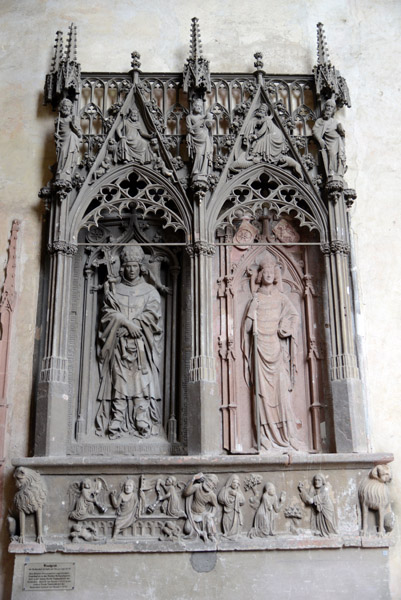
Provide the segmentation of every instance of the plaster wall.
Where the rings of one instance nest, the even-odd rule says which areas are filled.
[[[188,51],[190,18],[197,15],[200,20],[204,53],[210,61],[212,71],[253,71],[253,52],[263,51],[265,71],[280,73],[309,73],[316,61],[316,23],[321,20],[325,25],[332,62],[348,80],[353,107],[338,114],[345,128],[348,169],[346,177],[349,186],[357,189],[358,199],[351,213],[358,289],[358,310],[357,327],[361,345],[371,451],[392,451],[395,456],[392,496],[399,524],[401,517],[401,439],[398,432],[401,421],[400,388],[401,337],[399,333],[401,318],[401,242],[398,192],[401,186],[401,170],[397,146],[401,133],[401,106],[396,100],[401,78],[400,47],[401,3],[389,0],[301,0],[284,3],[280,0],[231,0],[221,3],[210,0],[153,0],[152,4],[134,0],[117,1],[116,6],[105,0],[82,2],[78,0],[2,0],[0,4],[1,42],[0,50],[2,135],[0,141],[0,266],[5,265],[7,242],[13,218],[21,219],[17,279],[18,302],[15,313],[7,400],[9,405],[7,425],[4,505],[11,501],[13,490],[10,460],[29,454],[30,413],[32,382],[32,367],[39,274],[43,211],[37,192],[51,178],[47,167],[55,161],[53,117],[50,109],[42,107],[44,77],[50,65],[52,43],[57,28],[65,31],[72,20],[77,24],[79,38],[78,57],[84,71],[108,70],[119,71],[130,70],[130,53],[137,49],[141,54],[142,68],[147,71],[180,71]],[[401,547],[400,542],[390,550],[389,563],[392,598],[401,598]],[[9,598],[13,561],[6,556],[7,538],[4,526],[1,530],[1,546],[4,553],[3,571],[6,582],[2,597]],[[394,536],[400,537],[398,525]]]

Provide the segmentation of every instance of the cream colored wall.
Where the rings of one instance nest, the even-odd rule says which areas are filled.
[[[191,0],[116,1],[117,8],[108,0],[2,0],[0,7],[1,38],[0,59],[1,80],[0,111],[2,118],[0,181],[0,264],[5,265],[7,241],[12,220],[17,217],[22,221],[17,283],[19,296],[15,323],[8,399],[9,405],[6,476],[6,501],[10,501],[12,485],[9,481],[9,459],[26,455],[31,398],[32,366],[43,208],[36,194],[49,178],[48,167],[55,159],[52,139],[54,114],[41,106],[44,77],[49,68],[52,45],[57,28],[66,31],[71,20],[77,24],[79,39],[78,54],[83,70],[123,71],[130,69],[130,53],[134,50],[141,52],[142,68],[147,71],[180,71],[188,51],[190,18],[197,15],[200,20],[204,53],[210,59],[211,71],[253,71],[253,52],[263,51],[266,72],[309,73],[315,62],[316,23],[321,20],[325,25],[332,61],[346,78],[351,91],[353,108],[341,112],[340,118],[347,132],[348,184],[358,191],[358,200],[352,211],[352,229],[354,234],[361,315],[357,322],[363,346],[372,451],[391,451],[395,453],[393,492],[395,510],[401,519],[401,401],[401,334],[401,242],[399,196],[401,174],[398,144],[401,138],[401,112],[399,94],[401,63],[400,59],[401,3],[397,0],[310,0],[284,2],[280,0],[229,0],[224,2]],[[401,597],[401,544],[390,551],[393,598]],[[3,533],[1,540],[4,549],[7,536]]]

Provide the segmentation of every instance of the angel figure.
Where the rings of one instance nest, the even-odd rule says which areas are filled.
[[[160,479],[157,480],[155,488],[157,493],[157,499],[153,504],[147,507],[147,512],[152,514],[156,507],[160,502],[161,513],[162,512],[167,516],[178,518],[185,517],[185,513],[181,508],[181,502],[177,490],[182,488],[183,484],[177,483],[176,477],[172,476],[168,476],[164,482]]]
[[[137,520],[138,510],[138,496],[135,489],[135,482],[131,479],[127,479],[124,484],[121,492],[117,497],[117,493],[113,490],[110,494],[110,500],[112,505],[116,510],[116,518],[112,535],[113,539],[116,539],[121,531],[128,528]]]
[[[75,482],[70,488],[70,497],[75,500],[74,505],[75,504],[73,511],[70,513],[69,518],[77,521],[83,520],[97,513],[106,513],[108,508],[104,506],[104,492],[109,490],[107,484],[103,478],[98,477],[93,480],[87,478],[79,482]]]

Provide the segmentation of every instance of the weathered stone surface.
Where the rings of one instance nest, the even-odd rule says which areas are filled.
[[[361,596],[366,600],[390,600],[388,589],[388,552],[380,550],[350,549],[324,551],[316,549],[303,552],[255,553],[247,552],[217,553],[215,567],[209,570],[196,564],[193,555],[175,554],[161,556],[156,554],[136,555],[61,556],[53,555],[50,562],[58,563],[75,562],[75,589],[68,592],[68,597],[74,600],[91,600],[94,596],[100,600],[107,600],[117,590],[121,600],[132,599],[133,589],[138,600],[161,600],[167,597],[189,600],[204,598],[230,600],[234,595],[240,598],[255,597],[264,597],[267,589],[272,597],[295,596],[300,599],[321,598],[323,584],[325,598],[332,600],[347,600],[355,596]],[[22,555],[17,557],[13,585],[13,600],[22,600],[27,597],[27,592],[22,591],[24,565],[29,558],[29,564],[44,562],[42,557]],[[64,599],[67,592],[51,591],[52,600]],[[35,592],[35,599],[49,598],[49,592]]]

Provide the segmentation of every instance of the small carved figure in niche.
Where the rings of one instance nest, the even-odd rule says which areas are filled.
[[[105,295],[101,315],[101,325],[99,334],[100,344],[101,382],[97,400],[101,402],[96,418],[96,432],[99,436],[108,433],[109,439],[118,439],[125,431],[143,439],[160,433],[161,413],[159,406],[161,399],[159,376],[159,365],[163,332],[161,320],[161,299],[156,287],[147,283],[142,275],[147,271],[144,265],[145,256],[139,244],[125,248],[121,253],[121,281],[116,284],[105,283]]]
[[[112,505],[116,510],[116,518],[113,531],[113,539],[117,538],[119,533],[123,530],[131,526],[137,518],[138,498],[135,488],[135,482],[131,479],[127,479],[124,484],[122,492],[117,496],[116,492],[112,491],[110,494],[110,500]]]
[[[161,527],[161,532],[162,536],[159,537],[159,541],[163,541],[168,540],[172,541],[177,540],[181,537],[181,531],[180,527],[176,524],[171,522],[165,522]]]
[[[281,274],[279,265],[269,253],[260,263],[255,282],[259,287],[247,307],[242,327],[242,345],[246,366],[246,378],[248,382],[252,381],[255,397],[256,413],[259,417],[255,427],[260,427],[261,445],[266,450],[287,448],[300,449],[300,443],[296,434],[296,422],[291,403],[291,393],[294,385],[296,342],[296,335],[299,318],[298,312],[281,288]]]
[[[187,143],[189,155],[193,160],[192,175],[192,179],[202,178],[206,179],[212,165],[213,159],[213,138],[212,134],[213,118],[212,113],[203,114],[203,104],[202,100],[198,98],[193,101],[192,112],[186,117],[187,133]]]
[[[288,167],[293,168],[301,179],[304,178],[300,164],[291,157],[287,156],[288,147],[283,133],[273,121],[273,116],[270,112],[269,108],[266,104],[262,103],[255,111],[253,116],[245,128],[242,138],[242,149],[234,162],[229,169],[235,173],[254,164],[262,162],[266,162],[274,164],[282,164]]]
[[[134,108],[130,108],[127,114],[123,115],[122,121],[115,131],[118,139],[117,145],[114,140],[110,140],[109,145],[109,150],[114,162],[127,163],[133,161],[143,165],[152,163],[154,169],[161,171],[166,177],[172,176],[173,172],[167,168],[163,160],[160,156],[160,151],[156,133],[149,134],[141,129],[138,110]],[[107,161],[111,160],[106,157],[98,171],[98,176],[101,176],[109,167]]]
[[[17,489],[14,499],[14,506],[18,514],[19,534],[17,536],[17,523],[15,518],[10,515],[8,521],[11,539],[20,543],[25,543],[25,520],[27,515],[35,514],[36,536],[37,543],[43,543],[43,534],[42,509],[47,497],[47,492],[43,481],[39,473],[26,467],[17,467],[14,472],[14,477]]]
[[[388,486],[392,479],[391,472],[389,465],[378,465],[371,470],[368,477],[361,484],[358,491],[359,499],[361,505],[362,519],[361,535],[367,535],[368,531],[368,516],[369,510],[377,511],[378,515],[378,534],[382,535],[386,532],[391,532],[394,526],[395,517],[391,509],[391,504]]]
[[[59,179],[71,182],[72,175],[76,162],[82,136],[82,131],[73,114],[72,116],[73,104],[69,99],[64,99],[60,102],[59,109],[59,115],[55,122],[56,131],[55,136],[57,159],[57,164],[56,179]]]
[[[262,496],[254,518],[253,526],[249,533],[249,538],[274,536],[275,532],[274,528],[276,516],[281,510],[286,497],[284,490],[280,495],[280,498],[278,498],[275,487],[272,483],[266,483],[264,487]]]
[[[323,473],[317,473],[313,478],[311,487],[308,494],[305,490],[303,482],[299,482],[298,487],[301,499],[307,505],[312,505],[311,528],[314,534],[326,537],[337,533],[336,524],[336,516],[333,502],[330,497],[329,490],[324,477]]]
[[[332,117],[336,110],[336,103],[334,99],[328,99],[325,105],[323,113],[323,117],[317,119],[313,128],[312,132],[320,147],[325,171],[328,176],[337,175],[344,175],[346,168],[345,146],[344,141],[345,133],[342,124]]]
[[[74,508],[68,517],[73,520],[80,521],[85,519],[95,514],[107,512],[107,507],[104,506],[104,494],[105,490],[109,490],[104,478],[98,477],[93,480],[87,478],[80,482],[75,482],[70,488],[70,496],[75,502]]]
[[[184,526],[184,532],[189,538],[195,534],[199,536],[204,541],[216,541],[216,530],[215,517],[218,505],[215,491],[217,486],[218,480],[217,475],[198,473],[193,477],[184,490],[183,494],[186,499],[186,512],[187,520]]]
[[[150,141],[155,138],[154,134],[149,134],[141,130],[138,111],[132,107],[127,114],[123,115],[121,124],[117,127],[116,134],[119,139],[116,152],[118,161],[123,163],[127,163],[133,161],[143,164],[147,164],[152,162],[153,156],[150,146]]]
[[[84,525],[81,521],[72,525],[70,533],[70,537],[73,543],[80,543],[81,539],[87,542],[97,541],[101,538],[98,537],[96,527],[92,524],[88,524]]]
[[[176,477],[172,476],[168,476],[164,482],[160,479],[157,480],[155,488],[158,496],[155,502],[147,507],[147,513],[153,513],[158,503],[162,506],[160,507],[161,511],[168,516],[177,518],[186,516],[184,511],[181,508],[181,502],[177,490],[181,486],[177,482]]]
[[[220,491],[218,495],[218,501],[223,507],[222,526],[223,536],[230,539],[235,539],[240,535],[243,523],[243,517],[241,507],[245,503],[245,499],[240,487],[240,479],[236,474],[230,476],[225,485]]]

